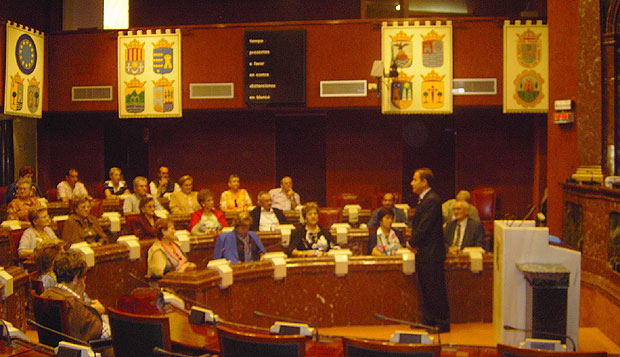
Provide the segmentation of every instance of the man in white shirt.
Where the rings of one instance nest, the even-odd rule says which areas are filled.
[[[282,210],[293,210],[298,205],[300,205],[300,195],[293,190],[293,182],[291,177],[285,176],[281,181],[281,188],[275,188],[269,191],[269,194],[273,203],[273,207]]]
[[[258,196],[258,206],[252,210],[250,214],[253,220],[250,230],[255,231],[273,231],[280,224],[286,224],[287,222],[286,218],[281,210],[272,207],[272,201],[269,192],[265,191],[261,191]]]
[[[71,169],[66,172],[66,176],[65,180],[60,182],[57,186],[57,194],[58,200],[63,202],[67,202],[75,196],[80,195],[89,195],[85,187],[79,180],[79,176],[78,171],[74,169]]]
[[[123,205],[123,213],[140,213],[139,206],[141,199],[145,197],[153,197],[151,194],[147,193],[147,184],[148,180],[144,177],[138,175],[133,181],[133,185],[134,193],[126,198]],[[156,210],[160,210],[164,209],[162,205],[159,202],[157,198],[154,198],[155,208]]]
[[[485,247],[485,233],[484,228],[480,221],[472,217],[469,217],[471,205],[464,201],[455,201],[453,208],[455,219],[447,223],[444,237],[450,253],[454,253],[466,247]]]
[[[166,197],[173,192],[181,191],[180,187],[177,183],[170,180],[169,173],[169,168],[165,166],[161,166],[158,172],[157,179],[151,181],[149,186],[151,195],[156,198],[162,197],[162,196]]]

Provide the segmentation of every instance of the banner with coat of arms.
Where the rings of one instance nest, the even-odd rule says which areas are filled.
[[[522,24],[520,20],[511,25],[509,20],[504,22],[503,34],[504,58],[503,99],[503,113],[540,112],[547,112],[549,105],[549,94],[548,71],[549,67],[548,54],[548,28],[539,21],[534,24],[529,20]]]
[[[406,114],[417,113],[448,114],[453,112],[452,90],[453,68],[452,41],[452,25],[450,20],[445,23],[436,22],[433,26],[429,20],[423,24],[417,21],[412,26],[406,21],[402,26],[397,23],[389,24],[384,22],[382,26],[382,58],[385,76],[381,85],[382,113],[387,114]]]
[[[130,31],[126,34],[119,32],[118,39],[118,78],[119,118],[128,118],[182,117],[181,46],[181,33],[179,28],[174,33],[168,28],[164,33],[160,30],[134,33]]]
[[[38,118],[42,118],[42,106],[44,74],[44,37],[43,33],[15,23],[8,20],[6,27],[6,65],[5,88],[4,113],[8,115]]]

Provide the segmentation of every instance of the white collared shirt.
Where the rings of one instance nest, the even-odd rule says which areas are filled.
[[[260,209],[261,211],[260,216],[259,231],[273,231],[279,225],[279,221],[273,209],[268,211],[261,207]]]

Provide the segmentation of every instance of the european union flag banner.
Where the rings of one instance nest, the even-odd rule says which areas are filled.
[[[523,25],[519,20],[512,25],[509,20],[504,22],[504,39],[503,43],[504,49],[503,107],[503,113],[543,112],[547,112],[549,107],[548,76],[549,63],[548,58],[548,27],[540,21],[533,23],[528,19]]]
[[[453,112],[452,89],[452,70],[453,66],[452,45],[452,26],[450,21],[443,24],[439,21],[434,24],[428,21],[423,24],[417,21],[412,25],[407,22],[400,25],[396,22],[391,24],[384,22],[382,26],[382,59],[386,76],[383,79],[381,88],[382,106],[382,114],[402,114],[423,113],[448,114]]]
[[[6,27],[6,66],[4,112],[6,115],[41,118],[42,114],[43,83],[44,75],[44,34],[36,30],[8,21]]]
[[[182,117],[181,70],[181,29],[176,29],[174,33],[168,28],[164,33],[160,30],[134,33],[130,31],[126,34],[119,32],[118,39],[118,78],[119,118]]]

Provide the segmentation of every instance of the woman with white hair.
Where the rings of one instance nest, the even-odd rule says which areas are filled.
[[[128,188],[125,181],[122,178],[121,169],[117,167],[112,167],[109,171],[109,175],[110,179],[105,181],[103,187],[104,193],[106,199],[119,199],[122,194],[128,193]]]

